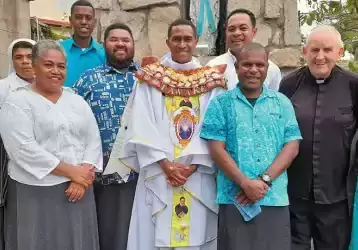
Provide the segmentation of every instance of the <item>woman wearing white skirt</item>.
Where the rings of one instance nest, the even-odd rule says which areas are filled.
[[[0,131],[9,159],[8,167],[9,181],[6,214],[6,226],[5,245],[7,250],[99,250],[96,212],[92,185],[95,169],[102,170],[102,154],[100,137],[97,125],[90,108],[84,100],[70,91],[62,87],[66,74],[66,59],[63,50],[56,42],[44,40],[36,44],[33,49],[33,63],[36,79],[31,86],[18,89],[11,95],[3,105],[0,112]]]

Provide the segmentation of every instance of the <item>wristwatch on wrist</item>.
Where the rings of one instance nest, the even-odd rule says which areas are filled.
[[[271,176],[267,173],[263,173],[265,174],[260,175],[260,179],[269,186],[273,185],[272,184],[272,180]]]

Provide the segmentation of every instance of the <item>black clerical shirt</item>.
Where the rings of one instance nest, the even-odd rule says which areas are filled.
[[[339,67],[334,68],[330,77],[324,80],[316,80],[312,75],[307,67],[303,67],[284,78],[281,83],[280,87],[280,91],[292,100],[303,139],[300,145],[299,154],[288,170],[288,192],[290,197],[311,200],[321,204],[331,204],[345,200],[350,197],[355,190],[347,190],[347,184],[349,169],[349,158],[352,138],[356,130],[356,125],[358,94],[358,76]]]

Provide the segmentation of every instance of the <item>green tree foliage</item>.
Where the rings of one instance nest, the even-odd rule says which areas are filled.
[[[358,0],[335,1],[331,1],[327,0],[326,1],[310,0],[298,0],[301,1],[306,1],[312,9],[312,11],[305,13],[301,13],[299,17],[301,25],[305,23],[311,26],[313,23],[333,25],[341,34],[345,47],[345,49],[354,55],[356,61],[358,61]],[[356,69],[358,72],[358,67],[357,63],[351,63],[352,69]]]

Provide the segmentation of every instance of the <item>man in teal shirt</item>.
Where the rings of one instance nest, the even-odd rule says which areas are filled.
[[[218,250],[237,249],[264,250],[289,250],[291,245],[290,238],[290,221],[288,207],[289,203],[287,191],[287,177],[286,170],[298,153],[300,140],[302,139],[291,102],[282,94],[263,85],[268,69],[268,55],[263,46],[257,43],[253,43],[244,46],[237,56],[237,62],[235,66],[239,81],[238,85],[235,89],[228,91],[212,100],[206,112],[201,133],[202,138],[209,141],[209,146],[212,157],[219,169],[217,180],[217,203],[220,204],[219,215]],[[252,215],[249,207],[254,207],[261,213]],[[245,211],[250,215],[245,217]]]
[[[102,45],[95,41],[91,36],[95,25],[95,10],[91,3],[85,0],[78,0],[71,6],[71,15],[69,20],[73,28],[74,33],[72,37],[66,40],[60,42],[66,52],[67,58],[67,74],[64,86],[73,88],[73,86],[83,73],[89,69],[99,66],[105,62],[105,54]]]

